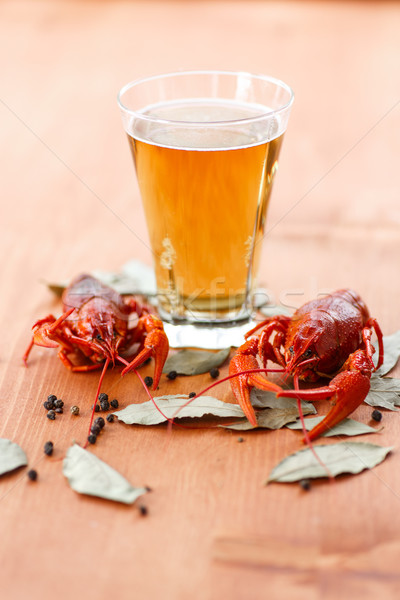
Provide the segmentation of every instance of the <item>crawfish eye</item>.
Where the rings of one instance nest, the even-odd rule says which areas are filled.
[[[303,357],[306,358],[310,357],[312,353],[312,352],[311,348],[309,348],[303,353]]]
[[[294,353],[294,349],[292,345],[289,349],[289,351],[292,355]]]
[[[98,341],[102,341],[102,337],[99,333],[97,336],[96,334],[96,338]]]

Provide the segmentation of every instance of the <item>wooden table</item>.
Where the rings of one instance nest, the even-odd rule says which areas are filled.
[[[400,489],[399,414],[384,411],[382,432],[362,439],[396,447],[390,458],[372,471],[315,484],[307,494],[296,485],[262,485],[269,471],[281,458],[301,447],[300,434],[288,431],[248,433],[240,445],[234,432],[175,430],[169,438],[164,427],[142,428],[113,423],[91,451],[138,485],[150,485],[154,491],[143,499],[150,513],[142,518],[137,509],[73,493],[62,474],[62,458],[73,439],[84,440],[98,374],[76,375],[67,371],[52,351],[36,348],[28,370],[20,363],[34,320],[61,307],[40,281],[64,279],[93,268],[116,269],[133,256],[151,264],[140,199],[116,103],[116,92],[127,81],[145,75],[188,68],[218,68],[268,73],[290,82],[297,96],[285,141],[267,227],[260,280],[274,300],[296,307],[321,292],[349,285],[360,292],[387,335],[400,328],[399,296],[400,212],[398,201],[399,60],[399,3],[391,2],[144,1],[140,2],[4,0],[0,3],[2,160],[1,247],[0,435],[20,443],[39,476],[37,483],[28,482],[25,468],[0,478],[0,558],[2,598],[10,600],[83,597],[87,600],[145,598],[183,599],[190,598],[278,599],[399,598],[400,589]],[[121,381],[117,371],[107,373],[104,385],[124,404],[146,398],[134,377]],[[80,404],[81,416],[75,420],[68,411],[50,423],[41,404],[50,392],[59,395],[67,405]],[[161,382],[161,393],[198,390],[209,376]],[[371,409],[364,404],[354,414],[360,421],[369,422]],[[43,455],[43,443],[50,439],[56,444],[53,458]],[[228,386],[224,386],[219,397],[230,399]],[[151,364],[141,372],[151,374]]]

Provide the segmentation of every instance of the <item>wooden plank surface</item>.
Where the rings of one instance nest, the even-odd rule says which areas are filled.
[[[169,437],[164,427],[144,428],[110,424],[93,451],[137,485],[149,485],[154,491],[143,499],[150,513],[144,519],[136,509],[82,496],[70,490],[62,474],[62,458],[73,439],[84,440],[98,374],[69,374],[51,351],[36,348],[28,370],[20,364],[33,321],[61,307],[40,281],[67,278],[94,268],[115,269],[134,256],[151,264],[143,212],[116,104],[116,92],[129,79],[184,68],[221,68],[273,74],[291,83],[297,96],[285,140],[266,231],[260,280],[272,299],[295,307],[319,293],[348,285],[359,291],[387,334],[400,328],[399,296],[400,212],[398,201],[399,57],[399,4],[394,2],[287,2],[235,1],[140,2],[3,0],[0,6],[2,92],[0,106],[2,183],[1,215],[0,374],[0,434],[21,444],[39,475],[38,483],[28,483],[25,469],[0,478],[0,563],[3,597],[7,600],[59,598],[185,598],[284,599],[398,598],[400,593],[399,414],[384,412],[382,433],[362,439],[396,447],[389,459],[371,472],[316,485],[306,494],[295,485],[262,486],[267,474],[280,459],[301,447],[299,432],[248,432],[240,445],[236,434],[212,429],[175,431]],[[146,397],[133,376],[122,381],[117,371],[107,373],[104,386],[124,404]],[[197,391],[209,381],[208,375],[161,382],[160,393]],[[47,421],[42,403],[50,392],[66,400],[67,411],[54,422]],[[57,448],[51,460],[43,455],[43,444],[50,438]],[[362,405],[354,415],[369,423],[371,408]],[[220,399],[232,399],[227,383],[217,389]],[[81,406],[81,417],[72,418],[67,408],[76,403]],[[149,364],[142,374],[153,372]]]

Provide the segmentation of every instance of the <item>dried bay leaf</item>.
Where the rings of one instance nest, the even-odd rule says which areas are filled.
[[[29,464],[25,453],[21,447],[17,444],[5,438],[0,438],[0,476],[6,473],[14,470],[20,467]]]
[[[122,273],[116,273],[99,270],[93,270],[90,274],[104,284],[109,286],[122,295],[139,295],[150,296],[151,294],[145,285],[141,284],[140,280],[134,279]]]
[[[259,411],[256,416],[257,418],[258,428],[279,429],[296,420],[299,416],[297,400],[293,398],[277,398],[273,393],[263,392],[264,400],[260,394],[261,400],[257,398],[259,390],[253,389],[251,393],[251,399],[253,406],[260,408],[265,408],[265,410]],[[245,420],[226,426],[221,426],[227,429],[238,430],[244,431],[245,430],[257,429],[250,424],[246,418]],[[317,412],[314,406],[309,402],[301,401],[303,415],[314,414]]]
[[[256,388],[251,389],[250,397],[251,403],[254,408],[288,409],[287,410],[296,408],[297,411],[297,398],[291,398],[277,397],[275,392],[271,392],[260,390]],[[316,414],[317,411],[312,403],[302,400],[301,401],[301,407],[304,414]]]
[[[329,437],[337,435],[355,436],[364,434],[375,433],[379,430],[350,418],[345,418],[343,421],[330,429],[321,436],[324,437]],[[324,416],[318,416],[305,419],[306,430],[309,431],[324,419]],[[302,430],[302,425],[300,421],[296,421],[296,422],[288,424],[287,427],[294,430]]]
[[[383,336],[384,352],[384,361],[382,365],[376,372],[378,375],[382,376],[386,374],[396,365],[400,355],[400,330],[399,330],[389,336]]]
[[[219,417],[236,417],[243,418],[244,414],[241,408],[236,404],[227,403],[210,396],[201,396],[195,399],[185,407],[175,416],[177,412],[190,398],[186,395],[164,395],[153,399],[164,415],[168,418],[200,418],[206,415],[211,415]],[[132,404],[121,410],[113,413],[120,420],[127,424],[154,425],[165,422],[166,418],[161,414],[151,400],[140,404]]]
[[[213,368],[218,367],[222,365],[228,357],[230,353],[230,348],[220,350],[219,352],[210,352],[202,350],[181,350],[167,359],[163,369],[163,373],[168,373],[171,371],[175,371],[180,375],[196,375],[209,372]]]
[[[400,396],[400,379],[389,377],[383,377],[377,376],[373,374],[370,381],[371,387],[373,390],[385,392],[395,392]]]
[[[136,293],[147,296],[156,296],[157,292],[156,281],[154,269],[141,261],[136,259],[132,259],[123,265],[121,269],[123,275],[128,278],[133,282],[136,289]]]
[[[250,393],[250,400],[253,407],[258,408],[271,408],[282,407],[282,405],[275,403],[278,399],[275,392],[269,391],[260,390],[254,387]],[[291,401],[290,405],[293,404],[293,400],[297,404],[296,399],[289,399]]]
[[[64,280],[57,282],[49,282],[45,280],[41,280],[41,282],[45,284],[51,292],[57,296],[57,297],[61,298],[62,295],[65,289],[69,284],[69,280]]]
[[[67,478],[72,489],[79,493],[103,498],[127,504],[132,504],[135,500],[148,491],[146,488],[134,488],[124,477],[111,467],[91,453],[74,443],[68,450],[63,462],[63,474]]]
[[[379,392],[370,391],[364,402],[372,407],[376,407],[385,408],[392,411],[396,411],[399,410],[395,407],[400,405],[399,400],[399,396],[393,393],[389,396],[388,394],[383,394]]]
[[[122,266],[121,272],[106,271],[97,269],[90,272],[91,275],[106,285],[110,286],[122,295],[133,295],[137,294],[145,296],[156,296],[156,286],[155,275],[153,269],[145,264],[138,260],[132,260]],[[44,282],[51,291],[58,296],[61,296],[64,290],[70,283],[66,280],[56,282]]]
[[[396,406],[400,406],[400,380],[398,379],[386,377],[379,377],[374,374],[371,378],[371,387],[369,392],[364,401],[367,404],[374,407],[379,407],[394,411],[397,410]]]
[[[340,442],[340,443],[322,446],[318,445],[314,446],[314,451],[333,476],[345,473],[357,474],[367,468],[372,468],[381,463],[392,450],[392,447],[382,447],[370,443],[354,442]],[[271,472],[266,483],[274,482],[292,482],[311,478],[328,477],[327,471],[317,460],[310,449],[306,448],[284,458]]]

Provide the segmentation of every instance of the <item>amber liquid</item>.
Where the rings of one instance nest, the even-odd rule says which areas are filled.
[[[182,320],[210,322],[249,318],[249,298],[257,271],[268,204],[283,135],[268,141],[263,140],[254,122],[239,131],[228,124],[218,127],[205,127],[184,131],[171,125],[141,123],[129,138],[144,206],[155,263],[160,313],[164,319],[174,322]],[[203,103],[199,101],[191,104],[164,104],[148,109],[147,114],[173,120],[197,121],[222,120],[244,119],[255,115],[255,107],[237,104]]]

